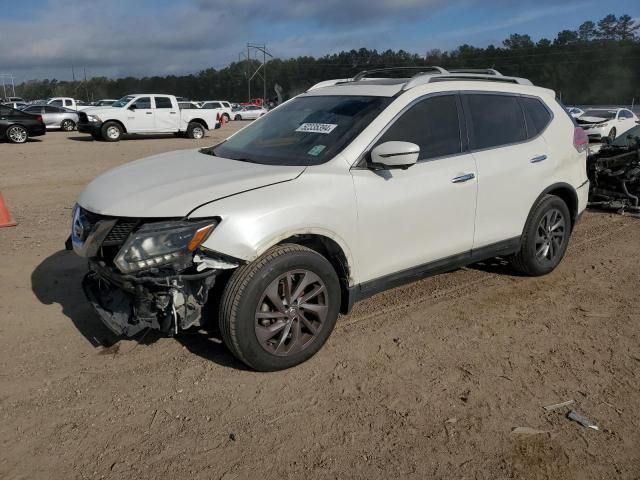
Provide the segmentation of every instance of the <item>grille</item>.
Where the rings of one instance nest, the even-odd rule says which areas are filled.
[[[118,245],[122,244],[137,225],[139,220],[119,220],[116,224],[111,230],[105,239],[103,243],[104,246]]]

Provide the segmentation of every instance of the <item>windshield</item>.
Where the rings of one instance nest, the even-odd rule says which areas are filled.
[[[202,152],[220,157],[271,165],[316,165],[326,162],[337,154],[349,143],[380,113],[391,103],[393,98],[365,96],[303,96],[295,99],[274,110],[262,119],[250,125],[217,147],[203,150]]]
[[[584,112],[583,117],[595,117],[607,119],[612,119],[616,117],[616,111],[614,110],[599,110],[591,109]]]
[[[116,101],[111,105],[112,107],[121,108],[125,106],[134,98],[136,98],[132,95],[128,95],[123,97]]]

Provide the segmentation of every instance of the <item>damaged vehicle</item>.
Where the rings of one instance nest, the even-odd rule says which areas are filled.
[[[600,141],[605,138],[613,140],[622,135],[638,124],[638,118],[631,110],[624,108],[616,108],[612,109],[600,108],[596,109],[587,109],[581,116],[576,118],[576,122],[583,128],[591,141]]]
[[[640,124],[612,142],[605,142],[599,151],[589,156],[587,162],[587,171],[590,182],[589,206],[609,210],[636,215],[640,215]]]
[[[120,166],[99,176],[82,192],[74,209],[69,246],[89,262],[83,284],[86,295],[105,324],[117,334],[132,336],[150,328],[171,336],[208,322],[217,323],[224,343],[235,357],[256,370],[271,371],[292,367],[310,358],[325,344],[340,313],[348,314],[355,303],[384,290],[496,256],[508,258],[519,271],[531,276],[549,274],[563,260],[573,227],[587,204],[586,151],[588,139],[555,98],[554,91],[533,86],[527,79],[502,76],[498,71],[448,71],[438,67],[424,67],[403,78],[383,76],[399,69],[370,70],[351,78],[323,82],[281,105],[216,146],[161,154]]]

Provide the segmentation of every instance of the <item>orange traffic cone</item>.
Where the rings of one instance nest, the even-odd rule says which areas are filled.
[[[2,194],[0,192],[0,227],[10,227],[18,225],[12,218],[4,201]]]

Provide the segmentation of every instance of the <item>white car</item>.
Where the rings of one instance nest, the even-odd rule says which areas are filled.
[[[79,112],[78,132],[89,133],[95,138],[110,141],[119,141],[124,134],[151,134],[166,133],[183,134],[190,138],[199,139],[204,137],[207,130],[217,128],[220,120],[215,111],[198,109],[181,109],[175,96],[162,94],[136,94],[123,97],[108,107],[92,107]]]
[[[214,147],[165,153],[120,166],[96,178],[81,194],[74,209],[69,247],[88,259],[89,271],[83,282],[85,293],[103,322],[116,333],[130,336],[150,328],[172,335],[209,321],[218,323],[225,344],[236,357],[253,368],[266,371],[284,369],[305,361],[319,350],[332,332],[339,313],[348,313],[355,302],[410,281],[496,256],[508,257],[516,268],[527,275],[543,275],[555,269],[565,254],[574,225],[586,207],[589,184],[586,173],[587,138],[555,99],[555,92],[491,70],[485,74],[451,72],[435,67],[411,78],[380,78],[382,72],[366,72],[346,81],[324,82],[278,107]]]
[[[583,115],[585,111],[577,107],[567,107],[567,111],[573,118],[577,118]]]
[[[226,101],[214,100],[208,100],[201,103],[201,108],[208,109],[215,109],[219,111],[223,115],[224,115],[227,122],[233,119],[232,111],[232,107],[230,102]]]
[[[637,125],[638,121],[638,117],[630,110],[625,108],[594,108],[585,110],[583,115],[576,119],[577,123],[583,128],[590,139],[598,141],[606,137],[613,140]]]
[[[255,105],[249,105],[241,108],[233,112],[233,120],[254,120],[262,116],[268,112],[268,109]]]
[[[118,100],[116,99],[103,99],[92,102],[91,106],[95,107],[110,106]]]

